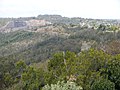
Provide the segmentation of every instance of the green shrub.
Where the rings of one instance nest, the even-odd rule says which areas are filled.
[[[107,70],[106,71],[108,75],[108,79],[116,84],[115,85],[116,90],[119,90],[120,88],[120,54],[118,55],[116,55],[108,65]]]
[[[101,79],[96,81],[95,81],[92,86],[91,89],[92,90],[115,90],[115,84],[109,80],[105,79]]]
[[[76,83],[72,82],[69,82],[69,80],[66,84],[64,81],[59,82],[61,81],[58,81],[57,84],[52,84],[49,86],[50,85],[45,85],[42,90],[82,90],[82,87],[80,86],[76,86]]]

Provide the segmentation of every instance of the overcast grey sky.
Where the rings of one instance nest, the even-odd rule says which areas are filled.
[[[0,17],[23,17],[32,16],[36,16],[40,14],[58,14],[64,16],[71,17],[75,17],[92,18],[116,19],[120,19],[120,0],[0,0]]]

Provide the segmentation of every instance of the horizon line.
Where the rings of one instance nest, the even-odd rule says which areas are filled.
[[[0,18],[28,18],[35,17],[35,18],[39,16],[40,15],[44,16],[45,15],[52,15],[50,16],[54,15],[57,15],[62,17],[71,18],[78,18],[89,19],[93,19],[106,20],[120,20],[120,18],[96,18],[86,17],[74,16],[70,16],[72,17],[63,15],[57,14],[39,14],[36,16],[12,16],[14,17],[10,16],[6,17],[7,16],[3,17],[5,16],[0,16]]]

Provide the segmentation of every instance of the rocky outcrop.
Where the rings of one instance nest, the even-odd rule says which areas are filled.
[[[25,21],[19,20],[15,20],[10,22],[9,22],[7,26],[5,27],[8,28],[14,28],[23,27],[27,26],[27,23]]]

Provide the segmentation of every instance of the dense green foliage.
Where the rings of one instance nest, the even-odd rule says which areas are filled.
[[[117,55],[117,56],[113,58],[111,62],[109,63],[106,71],[108,76],[108,79],[115,83],[115,86],[118,90],[120,87],[120,55]]]
[[[106,79],[100,79],[102,80],[98,80],[94,82],[92,86],[92,90],[115,90],[115,84],[112,82]]]
[[[5,88],[9,90],[34,90],[41,90],[43,87],[43,90],[54,90],[54,88],[59,88],[55,90],[60,90],[61,87],[62,89],[63,90],[65,90],[63,88],[67,88],[67,90],[69,90],[68,87],[69,85],[67,84],[70,84],[70,90],[80,90],[78,89],[80,85],[83,89],[84,90],[119,90],[120,86],[120,56],[119,54],[114,56],[112,55],[110,55],[100,50],[90,49],[91,50],[80,52],[82,53],[77,54],[69,51],[56,53],[48,62],[47,67],[47,69],[44,69],[44,67],[40,68],[36,68],[31,65],[27,65],[22,61],[16,62],[16,64],[13,64],[13,65],[8,62],[6,62],[8,70],[7,68],[6,70],[6,66],[3,66],[1,74],[2,77],[1,78],[0,84],[1,90]],[[69,83],[71,82],[72,84]],[[4,73],[3,71],[4,69]]]

